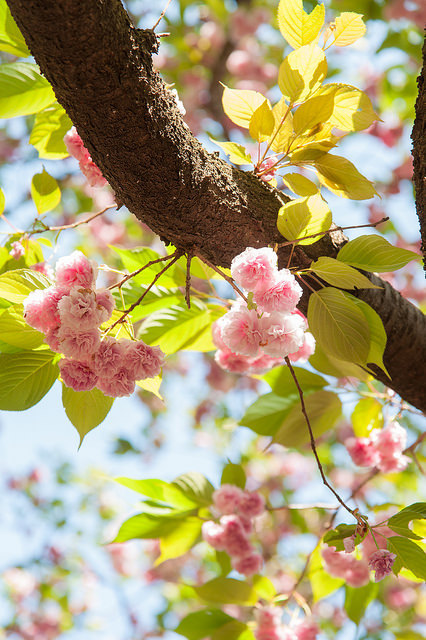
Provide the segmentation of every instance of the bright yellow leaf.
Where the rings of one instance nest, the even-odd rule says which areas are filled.
[[[256,109],[265,101],[265,97],[261,93],[251,90],[242,90],[232,89],[225,87],[222,98],[222,103],[224,111],[230,120],[239,126],[248,129],[251,118]]]
[[[302,238],[299,244],[306,245],[316,242],[320,237],[310,238],[303,240],[303,238],[328,230],[331,226],[332,218],[331,212],[327,204],[318,193],[318,194],[291,201],[282,206],[279,211],[277,223],[278,231],[288,240],[294,240]]]
[[[293,134],[293,116],[284,98],[282,98],[273,108],[272,110],[275,122],[274,130],[271,137],[272,141],[270,145],[273,150],[278,153],[286,153],[290,139]]]
[[[306,177],[300,174],[296,173],[289,173],[281,177],[285,185],[292,191],[298,195],[303,197],[308,196],[314,195],[318,192],[319,188],[310,180]]]
[[[327,73],[327,62],[325,56],[324,51],[315,44],[308,44],[290,53],[283,61],[280,66],[278,78],[278,84],[283,96],[287,98],[291,103],[302,101],[307,98],[319,88]]]
[[[330,117],[333,111],[334,103],[334,97],[332,93],[313,97],[305,102],[294,112],[293,123],[295,133],[299,135],[304,132],[312,129],[318,125],[318,124],[326,122]]]
[[[335,39],[333,43],[334,45],[342,47],[347,46],[353,43],[364,35],[366,31],[366,27],[362,19],[362,14],[351,12],[345,12],[339,15],[334,22],[330,26],[330,28],[333,33]]]
[[[261,142],[265,140],[272,134],[275,125],[275,121],[272,109],[268,100],[264,99],[263,103],[256,109],[251,118],[249,124],[249,132],[251,137],[258,142]]]
[[[378,117],[374,110],[371,102],[368,96],[360,90],[350,85],[335,83],[330,83],[317,91],[316,95],[323,95],[331,91],[334,96],[334,105],[333,112],[329,120],[331,124],[343,131],[359,131],[368,128]]]
[[[360,200],[372,198],[377,193],[372,183],[360,173],[350,161],[342,157],[329,154],[325,154],[319,158],[314,162],[321,183],[334,193],[342,197],[356,200]]]
[[[325,8],[323,4],[317,5],[310,15],[303,10],[303,0],[280,0],[278,8],[278,23],[280,31],[287,42],[295,49],[297,49],[316,40],[323,25],[325,14]]]

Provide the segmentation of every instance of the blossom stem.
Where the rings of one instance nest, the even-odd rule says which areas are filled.
[[[247,303],[248,303],[247,297],[244,294],[234,282],[233,279],[212,263],[195,251],[192,253],[201,260],[208,266],[218,273],[222,278],[228,282],[240,297]]]

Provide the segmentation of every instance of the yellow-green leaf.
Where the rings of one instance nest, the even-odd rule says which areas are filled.
[[[317,342],[315,352],[309,359],[309,363],[317,370],[324,374],[333,376],[337,378],[357,378],[360,380],[364,381],[369,379],[370,375],[359,366],[349,362],[338,359],[325,352]]]
[[[160,375],[153,378],[147,378],[142,380],[136,381],[136,385],[142,389],[149,392],[155,394],[160,400],[164,400],[159,391],[162,381],[162,379]]]
[[[62,106],[56,103],[37,113],[29,141],[38,151],[40,158],[55,159],[60,159],[65,158],[69,155],[63,139],[68,130],[72,127],[72,123]]]
[[[338,254],[337,259],[353,266],[370,271],[379,272],[385,272],[397,270],[404,266],[413,259],[418,259],[421,257],[416,253],[409,250],[392,246],[386,239],[378,235],[362,235],[344,245]]]
[[[300,174],[296,173],[289,173],[281,177],[285,185],[292,191],[298,195],[303,197],[308,196],[314,195],[319,192],[319,187],[313,183],[310,179]]]
[[[382,404],[376,399],[369,396],[358,401],[352,414],[351,418],[353,430],[356,437],[368,437],[373,429],[379,429],[383,427],[384,421],[382,410]]]
[[[59,186],[56,180],[45,171],[44,167],[42,173],[36,174],[33,176],[31,186],[31,194],[39,215],[51,210],[55,208],[60,202],[61,198],[61,194]]]
[[[318,176],[322,184],[332,192],[342,197],[357,200],[362,200],[374,197],[377,193],[372,183],[360,173],[350,161],[343,157],[326,154],[315,160],[314,164],[318,172]]]
[[[368,323],[363,313],[349,295],[339,290],[330,287],[326,287],[311,294],[308,309],[308,321],[310,330],[324,351],[339,359],[363,365],[367,363],[370,346],[370,331]]]
[[[337,395],[330,391],[320,390],[308,395],[304,400],[307,414],[314,436],[318,437],[333,427],[340,417],[342,408],[341,402]],[[309,442],[310,436],[305,417],[301,409],[300,403],[296,403],[284,420],[281,426],[273,438],[273,442],[288,447],[300,447]]]
[[[293,134],[293,116],[284,98],[280,98],[282,99],[274,106],[272,110],[275,122],[274,129],[270,140],[273,140],[270,144],[272,150],[278,153],[286,153],[290,139]]]
[[[5,0],[0,0],[0,50],[18,57],[28,57],[30,53],[21,32],[17,26],[15,21],[11,14],[7,4]]]
[[[366,27],[362,19],[362,14],[351,12],[342,12],[330,26],[330,28],[335,38],[333,44],[342,47],[347,46],[353,43],[364,35],[366,31]]]
[[[250,156],[242,145],[232,142],[221,142],[214,139],[210,137],[210,140],[215,144],[219,146],[229,157],[230,162],[239,165],[254,164]]]
[[[325,8],[323,4],[318,4],[310,14],[308,14],[303,10],[303,0],[280,0],[278,8],[278,22],[279,28],[283,36],[290,45],[295,49],[312,42],[317,38],[324,22],[325,12]]]
[[[253,606],[258,601],[258,595],[254,587],[245,582],[231,578],[221,577],[217,577],[202,585],[193,587],[198,596],[204,600],[210,602],[229,604],[236,604],[242,606]]]
[[[293,123],[295,133],[299,135],[314,128],[318,124],[326,122],[330,117],[333,111],[334,105],[334,95],[331,93],[312,97],[305,102],[294,112]]]
[[[327,257],[321,257],[310,265],[310,269],[329,284],[336,287],[347,289],[380,288],[375,285],[365,276],[355,269],[345,264],[343,270],[341,267],[344,263],[335,259]]]
[[[353,86],[339,83],[331,83],[324,86],[317,91],[316,95],[321,95],[332,92],[334,96],[334,105],[333,112],[329,120],[331,124],[343,131],[359,131],[368,128],[378,117],[374,110],[370,99],[365,93]]]
[[[17,353],[0,355],[0,409],[11,411],[21,411],[32,407],[44,397],[58,377],[59,371],[56,361],[58,356],[49,350],[41,350],[37,351],[24,351]]]
[[[89,391],[85,391],[77,392],[63,384],[62,391],[62,403],[68,418],[78,432],[80,439],[79,447],[81,445],[85,436],[105,419],[111,408],[115,398],[105,396],[99,389],[95,388]]]
[[[251,90],[243,90],[231,89],[225,86],[222,98],[222,103],[224,111],[230,120],[239,126],[248,129],[251,118],[256,109],[265,101],[265,97],[261,93]]]
[[[281,64],[279,69],[278,82],[279,87],[283,95],[289,102],[293,103],[305,100],[319,88],[327,73],[327,62],[323,50],[315,44],[308,44],[290,53]]]
[[[381,318],[373,308],[365,302],[357,298],[346,292],[343,294],[353,303],[358,307],[363,314],[368,324],[370,332],[370,344],[367,359],[367,363],[371,363],[375,364],[383,370],[390,380],[390,376],[383,362],[383,357],[387,342],[387,335]]]
[[[191,549],[196,543],[200,535],[202,522],[200,518],[190,516],[178,522],[175,527],[169,531],[164,535],[160,537],[160,547],[161,555],[155,560],[154,567],[169,559],[179,557]]]
[[[249,123],[249,132],[251,137],[257,142],[261,142],[267,139],[272,133],[274,128],[275,122],[274,116],[269,102],[266,98],[261,105],[254,111]]]
[[[277,223],[278,231],[288,240],[295,240],[300,238],[300,244],[305,245],[311,244],[317,241],[319,237],[303,239],[305,237],[325,231],[329,229],[332,221],[332,217],[331,212],[326,202],[321,197],[319,193],[315,195],[291,201],[282,206],[279,211]]]
[[[3,192],[1,188],[0,189],[0,216],[3,212],[5,207],[5,197]]]
[[[0,65],[0,118],[9,118],[36,113],[54,102],[56,98],[52,88],[48,81],[39,73],[37,65],[26,62],[14,62]]]

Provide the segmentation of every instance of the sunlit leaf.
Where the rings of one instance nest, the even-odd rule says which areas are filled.
[[[211,504],[212,500],[212,495],[214,491],[214,487],[204,475],[198,472],[188,472],[177,477],[173,482],[173,486],[176,486],[183,493],[185,497],[201,506],[207,506]]]
[[[35,405],[46,395],[59,375],[59,369],[57,363],[58,355],[48,350],[41,350],[37,351],[22,351],[18,353],[0,355],[0,409],[10,411],[22,411]]]
[[[181,488],[174,483],[169,483],[159,479],[144,479],[140,480],[124,477],[120,477],[115,479],[118,483],[143,495],[156,501],[162,502],[173,507],[185,510],[194,508],[197,503],[191,498],[187,496]]]
[[[315,126],[328,120],[333,112],[334,104],[334,97],[333,92],[318,96],[313,96],[301,104],[295,112],[293,118],[293,125],[295,133],[299,135],[314,128]]]
[[[46,288],[52,284],[43,274],[32,270],[22,269],[11,271],[0,274],[0,297],[1,297],[13,303],[22,303],[28,296],[30,292],[36,289],[42,289]]]
[[[272,150],[278,153],[285,153],[289,145],[290,139],[293,134],[293,116],[284,98],[283,98],[272,108],[275,122],[274,129],[270,140],[272,141],[270,144]]]
[[[8,118],[36,113],[51,104],[56,100],[52,87],[46,79],[40,75],[37,65],[26,62],[16,62],[14,63],[5,63],[0,66],[0,118]]]
[[[166,560],[178,557],[190,550],[197,542],[200,538],[202,521],[200,518],[190,516],[176,523],[176,526],[164,535],[160,536],[160,555],[155,561],[154,566],[157,566]]]
[[[278,78],[278,84],[281,92],[286,99],[292,103],[304,101],[319,88],[327,73],[327,62],[323,50],[315,44],[308,44],[290,53],[283,61],[280,66]]]
[[[2,214],[5,208],[5,197],[3,192],[1,188],[0,189],[0,215]]]
[[[222,472],[221,480],[221,484],[229,484],[237,486],[244,489],[246,484],[246,475],[244,469],[240,464],[228,463],[224,468]]]
[[[295,49],[299,48],[316,40],[323,25],[325,14],[325,8],[323,4],[318,4],[309,15],[304,10],[302,0],[280,0],[278,8],[278,22],[279,28],[283,36],[290,45]]]
[[[304,245],[312,244],[318,240],[320,236],[304,239],[303,238],[326,231],[330,228],[332,220],[332,214],[326,202],[321,198],[320,194],[310,196],[290,201],[281,207],[278,214],[277,225],[278,229],[286,240],[292,240],[301,239],[299,244]]]
[[[251,118],[256,109],[265,101],[265,97],[261,93],[251,90],[245,90],[231,89],[225,86],[222,98],[222,104],[225,113],[231,121],[240,126],[248,129]]]
[[[411,530],[408,526],[409,523],[416,520],[426,520],[426,503],[422,502],[418,502],[406,507],[389,519],[387,524],[393,531],[399,535],[414,539],[422,539],[422,536],[418,535]]]
[[[346,594],[344,606],[344,609],[349,619],[358,625],[364,616],[369,603],[373,601],[377,595],[379,585],[373,582],[369,582],[368,584],[357,588],[354,588],[346,585]]]
[[[297,387],[287,365],[280,367],[276,367],[262,376],[262,379],[269,384],[273,393],[279,396],[285,397],[291,394],[297,393]],[[302,367],[293,366],[299,385],[305,394],[325,387],[328,383],[324,378]]]
[[[18,57],[28,57],[30,53],[23,37],[14,19],[11,14],[7,4],[5,0],[0,0],[0,50]]]
[[[159,391],[162,381],[161,375],[154,378],[147,378],[142,380],[136,381],[136,385],[145,391],[152,393],[157,396],[160,400],[164,400],[163,399]]]
[[[404,266],[413,259],[419,259],[419,255],[413,251],[393,246],[384,238],[378,235],[363,235],[350,241],[341,248],[336,259],[351,265],[368,271],[383,272],[394,271]]]
[[[316,94],[323,95],[332,91],[334,98],[334,104],[333,111],[328,120],[333,125],[343,131],[353,132],[362,130],[368,128],[378,117],[373,108],[370,98],[362,91],[350,85],[335,83],[330,83],[322,87]]]
[[[18,347],[22,350],[30,350],[35,349],[44,343],[44,334],[31,328],[25,321],[23,315],[23,306],[15,304],[6,309],[0,311],[0,337],[2,342]]]
[[[369,397],[359,399],[351,416],[351,420],[354,433],[356,437],[368,437],[373,429],[379,429],[383,427],[384,421],[382,410],[383,408],[381,403],[377,399]]]
[[[193,587],[194,590],[200,598],[208,602],[216,603],[233,604],[244,606],[252,606],[257,602],[258,596],[254,588],[246,582],[244,582],[232,578],[218,577],[202,585]]]
[[[334,36],[334,45],[342,47],[352,44],[364,35],[366,31],[366,27],[362,19],[362,14],[351,12],[345,12],[340,14],[332,24],[330,27]]]
[[[362,200],[374,197],[377,193],[372,183],[360,173],[350,161],[343,157],[326,154],[315,160],[314,164],[318,172],[319,178],[323,185],[335,194],[339,196],[356,200]]]
[[[38,151],[40,158],[53,159],[62,159],[69,155],[63,139],[68,130],[72,127],[72,123],[62,106],[56,103],[37,113],[29,141]]]
[[[308,576],[312,590],[314,603],[328,596],[341,587],[344,583],[343,579],[330,576],[325,570],[323,566],[323,562],[320,547],[318,546],[313,552],[309,563]]]
[[[296,173],[289,173],[282,176],[282,179],[285,185],[292,191],[298,195],[302,197],[310,196],[314,195],[319,192],[319,187],[314,183],[303,175]]]
[[[108,414],[114,402],[114,398],[105,396],[100,390],[95,388],[89,391],[76,392],[71,388],[63,385],[62,390],[62,402],[66,415],[78,432],[80,437],[80,447],[87,433],[88,433],[102,422]]]
[[[210,137],[210,140],[215,144],[219,146],[229,157],[229,161],[237,165],[241,165],[254,164],[250,156],[246,151],[244,146],[233,142],[221,142],[214,139]]]
[[[233,620],[232,617],[218,609],[203,609],[203,610],[190,613],[180,621],[179,625],[175,628],[175,632],[185,637],[189,640],[202,640],[207,637],[209,637],[214,630]]]
[[[56,180],[45,171],[44,167],[42,172],[34,175],[31,184],[31,196],[36,206],[37,212],[40,215],[55,208],[60,203],[61,197],[61,192],[58,184]]]
[[[249,123],[249,131],[250,135],[255,141],[260,142],[266,140],[272,133],[274,129],[275,121],[273,113],[269,101],[265,99],[263,103],[254,111]]]
[[[365,302],[355,297],[348,293],[344,292],[344,294],[352,303],[356,304],[363,314],[368,324],[370,332],[370,345],[366,363],[371,363],[375,364],[383,370],[386,375],[390,378],[390,376],[383,362],[383,357],[387,342],[387,335],[381,318],[373,308]]]
[[[426,580],[426,554],[420,546],[408,538],[399,536],[387,538],[387,549],[398,556],[395,562],[395,567],[401,566],[405,567],[411,571],[417,577]]]
[[[379,288],[375,285],[365,276],[355,269],[350,267],[344,263],[332,258],[322,256],[316,261],[311,264],[310,269],[322,279],[332,286],[348,289]],[[344,265],[344,269],[340,267]]]

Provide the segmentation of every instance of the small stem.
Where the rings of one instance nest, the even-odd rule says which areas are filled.
[[[343,500],[327,480],[320,460],[318,455],[314,436],[308,415],[306,409],[303,393],[298,381],[294,370],[288,356],[284,357],[292,377],[296,385],[298,391],[301,404],[301,409],[308,427],[310,438],[311,448],[314,454],[323,483],[334,495],[340,504],[358,521],[359,516],[356,515],[355,511],[348,507]]]
[[[294,104],[290,103],[284,115],[279,124],[275,133],[272,138],[269,142],[260,162],[261,163],[264,159],[269,149],[273,143],[280,130],[284,123],[293,105]]]
[[[336,226],[333,228],[326,231],[318,232],[314,234],[307,236],[302,237],[291,241],[287,241],[283,243],[278,244],[278,248],[290,245],[296,244],[302,240],[313,238],[324,235],[332,233],[336,231],[342,231],[351,229],[366,228],[374,228],[383,223],[389,220],[389,217],[384,217],[379,221],[375,223],[359,225],[349,226],[344,227],[340,226]]]
[[[301,275],[297,273],[296,276],[297,277],[299,278],[304,285],[314,293],[315,293],[315,289],[312,288]]]
[[[186,273],[185,294],[185,299],[188,309],[192,308],[191,307],[190,297],[191,281],[191,274],[190,272],[192,256],[189,252],[187,255]]]
[[[45,229],[37,229],[28,233],[32,236],[36,234],[43,233],[47,231],[60,231],[75,228],[81,225],[89,222],[103,214],[108,210],[117,207],[116,203],[113,204],[106,207],[102,210],[98,212],[83,220],[75,222],[71,224],[51,227],[47,225]]]
[[[166,12],[171,1],[172,0],[168,0],[165,7],[161,13],[157,21],[152,28],[152,30],[153,32],[165,15]]]
[[[172,259],[176,254],[176,252],[172,253],[172,254],[165,256],[159,258],[148,262],[142,267],[129,274],[126,274],[121,281],[115,284],[109,286],[108,289],[121,288],[126,281],[135,276],[147,268],[157,263]]]
[[[193,250],[193,254],[201,260],[208,266],[218,273],[223,279],[227,281],[241,298],[243,298],[246,303],[248,303],[247,297],[244,294],[234,282],[231,277],[230,277],[212,263],[210,262],[204,257],[197,252]]]
[[[294,243],[291,247],[289,257],[287,264],[287,269],[289,269],[293,255],[295,247]]]
[[[295,503],[293,504],[284,505],[277,507],[268,507],[267,510],[269,511],[290,510],[319,509],[330,510],[334,510],[339,507],[334,504],[325,503],[305,504],[301,504]]]

